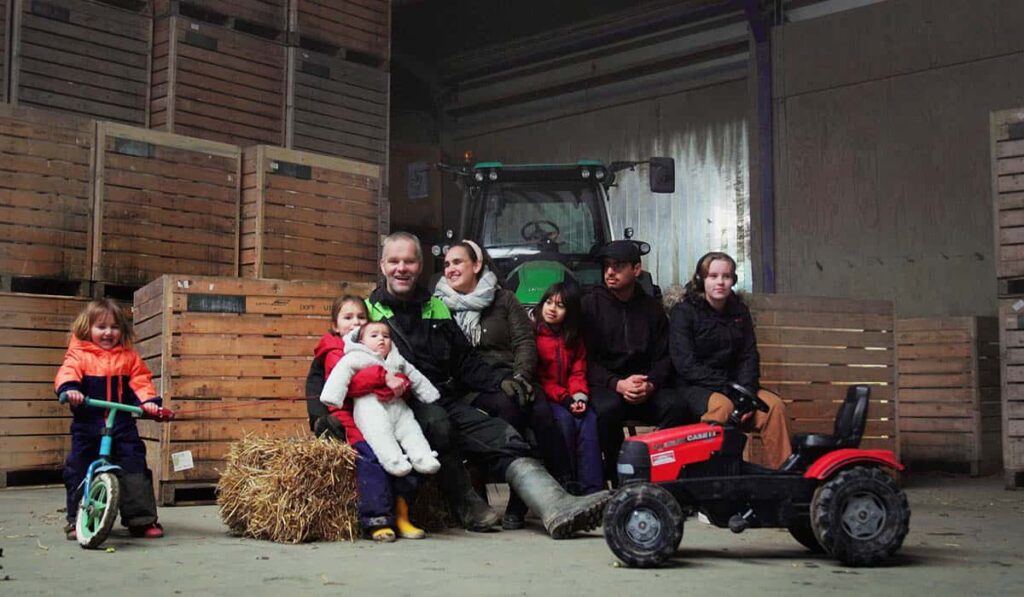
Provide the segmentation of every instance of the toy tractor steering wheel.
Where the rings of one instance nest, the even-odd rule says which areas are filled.
[[[756,409],[767,413],[769,409],[768,405],[759,397],[744,386],[734,382],[730,382],[727,387],[727,396],[733,403],[734,409],[730,416],[730,421],[734,424],[739,424],[743,416]]]
[[[526,241],[549,242],[554,242],[560,235],[560,229],[557,224],[549,220],[533,220],[526,223],[521,229],[521,235]]]

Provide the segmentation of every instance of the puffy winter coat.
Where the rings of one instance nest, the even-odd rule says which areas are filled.
[[[57,394],[74,389],[91,398],[139,406],[143,402],[154,402],[159,405],[161,401],[152,382],[152,374],[139,355],[133,350],[118,346],[108,351],[92,342],[72,337],[63,362],[55,377],[54,387]],[[104,410],[83,406],[72,408],[75,421],[94,421],[102,428],[105,414]],[[117,426],[132,423],[131,414],[119,412],[115,420]]]
[[[589,395],[589,387],[587,381],[587,351],[583,342],[579,341],[574,349],[567,347],[563,337],[555,332],[546,324],[541,323],[537,328],[536,344],[539,361],[537,372],[537,379],[549,400],[562,404],[577,392]]]
[[[534,336],[533,327],[528,315],[513,292],[503,289],[498,289],[492,304],[481,312],[481,339],[476,349],[481,357],[495,368],[511,373],[518,373],[528,380],[534,380],[538,357]]]

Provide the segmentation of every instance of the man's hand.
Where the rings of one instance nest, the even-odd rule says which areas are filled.
[[[616,391],[623,396],[627,403],[636,405],[644,403],[653,389],[653,384],[647,381],[647,375],[635,374],[621,380],[616,385]]]
[[[395,398],[398,398],[405,394],[410,384],[407,380],[402,378],[391,372],[387,372],[385,378],[385,382],[387,386],[393,393]]]

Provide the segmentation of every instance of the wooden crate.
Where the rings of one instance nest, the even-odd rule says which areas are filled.
[[[181,16],[155,19],[150,127],[201,138],[241,145],[264,143],[284,145],[285,75],[286,48],[276,41],[247,34]]]
[[[333,280],[340,279],[373,281],[377,274],[379,166],[270,146],[256,146],[244,149],[244,164],[242,211],[241,269],[244,276],[289,279]]]
[[[12,0],[10,102],[70,112],[75,114],[140,125],[145,125],[149,75],[151,23],[148,4],[145,0],[99,2],[92,0]]]
[[[109,283],[140,286],[166,273],[206,275],[236,275],[240,181],[240,147],[112,123],[98,123],[97,129],[93,279]]]
[[[779,295],[753,295],[746,298],[753,315],[760,356],[762,387],[779,394],[786,401],[791,433],[809,432],[831,434],[836,414],[850,385],[867,384],[871,389],[868,419],[861,446],[870,449],[887,449],[899,454],[895,383],[896,379],[896,362],[893,306],[892,302]],[[748,457],[757,462],[763,462],[763,446],[756,435],[748,444]]]
[[[0,293],[0,473],[29,470],[56,469],[61,467],[70,445],[70,410],[55,399],[53,383],[68,344],[68,335],[72,321],[89,300],[84,298],[6,293]]]
[[[1024,278],[1024,108],[994,112],[990,116],[991,184],[994,210],[996,269],[998,278]],[[1003,281],[999,288],[999,296],[1024,295],[1024,280]]]
[[[87,280],[89,276],[89,254],[91,221],[90,162],[95,131],[93,121],[37,109],[0,105],[0,272],[7,277],[47,278],[70,280]]]
[[[1002,406],[1002,428],[1003,464],[1007,488],[1018,488],[1024,486],[1024,302],[1020,299],[1006,299],[1001,301],[999,311]]]
[[[343,59],[298,48],[289,48],[289,62],[287,120],[287,147],[360,160],[381,165],[385,164],[387,156],[389,89],[389,73]]]
[[[389,0],[290,0],[289,15],[290,30],[293,36],[292,45],[317,49],[361,61],[372,66],[384,66],[390,57],[391,17]]]
[[[287,29],[287,0],[154,0],[154,14],[158,18],[174,15],[182,15],[197,18],[243,31],[257,31],[266,37],[273,37],[273,32],[284,33]]]
[[[999,469],[1001,460],[1001,413],[999,371],[998,327],[996,317],[944,317],[944,318],[897,319],[897,344],[900,438],[904,461],[926,464],[967,464],[972,475]]]
[[[209,277],[164,276],[135,292],[135,328],[139,338],[138,349],[153,373],[165,405],[179,413],[179,417],[169,424],[141,421],[140,432],[148,444],[148,457],[159,487],[158,495],[163,503],[176,502],[178,489],[215,483],[229,443],[250,432],[277,437],[309,434],[303,387],[315,344],[328,327],[331,304],[336,295],[351,293],[367,296],[373,285],[342,282],[298,282]],[[170,454],[187,451],[193,456],[194,468],[174,472]]]

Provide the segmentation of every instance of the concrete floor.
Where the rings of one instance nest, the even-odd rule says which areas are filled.
[[[62,537],[61,487],[0,490],[0,595],[50,595],[101,591],[105,594],[190,595],[339,594],[444,595],[656,595],[695,594],[703,590],[747,594],[967,595],[1022,594],[1024,585],[1024,492],[1003,491],[1000,477],[916,476],[906,483],[912,510],[911,531],[901,552],[885,568],[851,569],[805,551],[782,530],[755,530],[739,535],[689,520],[681,548],[671,566],[653,571],[620,568],[598,532],[556,543],[538,529],[482,535],[456,531],[433,535],[426,540],[377,545],[367,542],[289,546],[229,537],[220,523],[215,506],[164,508],[160,514],[168,535],[162,540],[133,540],[120,529],[106,542],[107,551],[87,552]]]

